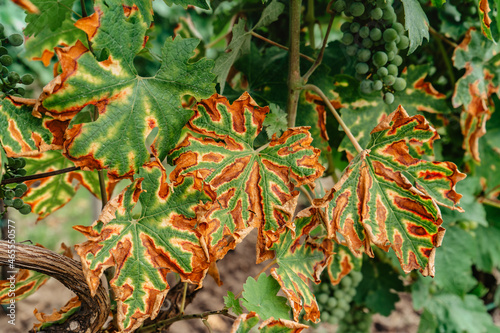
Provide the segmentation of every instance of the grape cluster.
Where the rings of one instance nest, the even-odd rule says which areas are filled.
[[[352,0],[335,0],[334,9],[339,12],[343,11],[345,15],[352,18],[352,22],[344,22],[341,27],[343,34],[342,41],[345,46],[345,52],[354,59],[357,79],[361,81],[360,89],[363,94],[369,94],[375,91],[382,91],[386,104],[392,104],[394,100],[394,92],[406,89],[406,81],[400,77],[398,67],[402,65],[403,58],[397,53],[408,48],[409,44],[409,39],[405,34],[404,26],[398,22],[391,0],[370,0],[366,1]]]
[[[348,276],[343,277],[338,285],[332,285],[328,279],[324,279],[319,285],[315,287],[315,292],[321,315],[321,320],[333,324],[337,324],[342,321],[344,317],[350,310],[350,303],[355,295],[357,285],[362,281],[362,274],[357,271],[352,271]]]
[[[9,53],[7,46],[17,47],[23,45],[23,37],[21,34],[15,33],[8,36],[5,35],[4,26],[0,23],[0,87],[3,94],[0,95],[12,95],[20,97],[24,96],[25,92],[25,88],[16,85],[20,84],[27,85],[33,84],[34,78],[31,74],[27,74],[20,76],[16,71],[9,71],[8,66],[12,65],[13,61],[13,57]]]
[[[372,320],[372,314],[368,311],[364,311],[363,307],[356,306],[352,306],[346,314],[343,319],[339,324],[337,331],[337,333],[370,333],[370,329]]]
[[[21,198],[28,188],[26,184],[22,183],[12,184],[2,185],[0,188],[0,198],[3,199],[3,202],[6,207],[13,207],[19,211],[20,213],[25,215],[31,213],[31,205],[25,204]],[[9,179],[17,177],[21,177],[26,175],[26,170],[24,169],[26,162],[24,158],[13,158],[9,157],[5,166],[5,172],[2,179]]]

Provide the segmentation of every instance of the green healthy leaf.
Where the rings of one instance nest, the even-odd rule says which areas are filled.
[[[208,269],[209,264],[199,240],[199,233],[195,230],[196,220],[196,206],[210,199],[209,194],[198,179],[191,177],[180,179],[173,187],[167,183],[165,171],[159,162],[152,162],[140,170],[138,178],[119,195],[107,204],[98,220],[90,227],[79,226],[75,228],[84,234],[89,240],[74,247],[80,256],[90,290],[94,293],[99,285],[102,272],[109,267],[116,267],[116,273],[110,282],[118,299],[118,318],[120,329],[129,332],[140,326],[147,317],[155,317],[168,291],[167,273],[176,272],[184,281],[200,285]],[[134,208],[140,202],[141,208],[136,216]]]
[[[274,245],[272,249],[276,250],[276,261],[279,267],[271,269],[271,274],[278,282],[289,301],[292,307],[294,320],[298,322],[301,311],[305,310],[304,320],[319,321],[320,317],[319,308],[315,297],[309,285],[310,280],[316,283],[321,282],[320,276],[331,256],[332,252],[316,243],[307,241],[307,236],[309,232],[321,224],[317,209],[311,208],[299,212],[295,220],[295,232],[290,230],[280,236],[279,242]]]
[[[27,25],[23,33],[28,36],[31,35],[37,36],[41,31],[48,30],[55,31],[60,28],[64,21],[71,20],[72,9],[74,0],[30,0],[39,10],[41,12],[38,14],[27,13],[26,20]]]
[[[439,324],[437,319],[435,315],[431,313],[428,309],[424,309],[424,310],[421,315],[419,324],[418,331],[417,333],[434,333],[438,331]]]
[[[500,266],[500,242],[498,242],[500,235],[500,224],[495,218],[488,227],[480,226],[474,230],[475,242],[477,250],[477,257],[472,260],[479,271],[492,272],[496,267]]]
[[[270,104],[270,111],[272,112],[267,115],[263,123],[263,126],[266,127],[266,131],[269,138],[270,138],[275,134],[279,137],[288,127],[287,116],[286,112],[281,109],[276,104]]]
[[[180,5],[185,8],[190,5],[198,7],[204,9],[209,10],[210,6],[208,5],[206,0],[164,0],[165,3],[169,6],[176,5]]]
[[[405,28],[408,32],[408,35],[410,42],[408,53],[409,54],[413,53],[419,45],[420,46],[423,42],[424,37],[429,41],[429,35],[428,20],[418,0],[402,0],[405,16]]]
[[[280,289],[280,285],[272,277],[262,273],[258,278],[258,280],[253,279],[252,277],[248,277],[243,287],[244,289],[243,294],[242,305],[250,311],[254,311],[264,320],[272,317],[275,318],[280,318],[287,319],[290,317],[289,312],[290,309],[286,303],[286,298],[276,295]]]
[[[446,292],[462,296],[466,294],[477,282],[472,275],[472,271],[471,267],[477,255],[476,252],[475,241],[471,235],[457,226],[452,227],[447,227],[446,236],[443,241],[442,247],[436,253],[435,265],[436,269],[434,280],[437,286]],[[464,251],[464,243],[469,245],[467,251]]]
[[[227,296],[224,296],[224,303],[226,307],[232,310],[235,314],[239,315],[243,314],[243,310],[241,307],[240,300],[234,296],[236,295],[230,291],[227,292]]]
[[[16,103],[11,97],[6,97],[0,101],[0,140],[8,156],[29,156],[38,154],[41,152],[62,148],[62,136],[67,125],[66,123],[60,121],[47,118],[40,119],[32,116],[32,108],[20,103]]]
[[[338,232],[343,236],[353,253],[359,255],[364,252],[373,257],[371,245],[375,245],[386,251],[391,247],[396,254],[405,273],[418,268],[424,275],[434,275],[434,249],[440,246],[444,232],[441,214],[437,204],[451,208],[462,209],[456,206],[462,196],[455,192],[455,184],[465,177],[452,162],[430,162],[420,159],[424,155],[432,155],[433,143],[439,136],[421,115],[410,117],[401,106],[371,131],[371,140],[364,151],[353,159],[340,180],[324,199],[327,206],[328,232],[331,238]]]
[[[231,105],[226,98],[217,94],[197,104],[195,114],[186,127],[191,131],[172,153],[171,157],[176,168],[169,178],[174,179],[180,174],[201,174],[206,182],[217,192],[217,200],[207,208],[207,212],[200,221],[203,234],[212,260],[220,259],[233,248],[254,228],[258,228],[257,258],[258,262],[274,257],[273,253],[269,248],[279,239],[279,235],[291,227],[291,220],[295,207],[295,200],[298,194],[294,187],[312,182],[321,175],[324,169],[318,162],[320,151],[310,146],[312,140],[307,128],[301,127],[287,130],[281,137],[272,139],[268,144],[256,150],[253,146],[255,138],[259,135],[268,107],[260,108],[246,92]]]
[[[85,171],[73,171],[62,174],[24,182],[29,188],[22,198],[25,203],[29,204],[32,208],[32,212],[38,214],[38,220],[43,219],[52,213],[61,208],[71,200],[81,185],[91,192],[95,197],[100,198],[100,190],[98,176],[97,172]],[[66,158],[58,151],[50,151],[27,159],[27,164],[25,168],[27,175],[31,175],[59,170],[74,166],[74,164]],[[114,187],[114,183],[110,185],[108,182],[108,196]]]
[[[384,101],[380,93],[374,93],[370,95],[364,95],[359,90],[359,81],[351,77],[344,75],[335,76],[336,85],[332,94],[336,96],[334,106],[341,109],[342,118],[362,147],[366,145],[370,139],[369,133],[373,125],[379,123],[384,117],[392,112],[399,105],[403,105],[405,109],[411,116],[424,112],[435,114],[447,114],[451,111],[447,104],[446,96],[435,89],[431,83],[425,81],[427,75],[430,69],[430,65],[421,65],[417,66],[411,65],[401,73],[401,77],[407,81],[407,88],[403,91],[394,93],[395,99],[391,105],[387,105]],[[349,139],[345,136],[340,145],[340,150],[346,150],[349,156],[354,157],[357,153]]]
[[[232,39],[230,43],[227,47],[225,53],[220,55],[216,60],[213,72],[217,75],[217,81],[220,85],[220,93],[223,93],[227,78],[230,70],[236,60],[241,56],[250,52],[250,41],[252,36],[251,33],[255,30],[261,27],[266,26],[277,20],[279,16],[282,12],[285,6],[276,0],[273,0],[263,11],[260,19],[253,28],[248,31],[245,30],[246,21],[242,20],[239,20],[232,30]]]
[[[77,21],[77,26],[85,31],[91,41],[94,52],[99,52],[105,49],[109,50],[109,58],[99,63],[88,50],[80,43],[69,49],[56,49],[64,72],[48,85],[54,90],[43,102],[43,106],[49,114],[60,119],[70,119],[77,112],[90,103],[98,107],[100,115],[96,122],[77,125],[67,132],[67,156],[74,161],[76,165],[95,169],[109,168],[109,172],[116,176],[131,175],[150,159],[150,153],[145,145],[146,139],[153,129],[158,127],[158,133],[152,149],[157,153],[160,159],[164,159],[168,151],[174,147],[180,135],[182,128],[193,113],[182,108],[181,99],[182,95],[191,95],[197,98],[208,97],[214,90],[211,62],[205,59],[194,63],[189,63],[189,59],[199,41],[194,39],[168,39],[162,50],[162,65],[154,77],[138,77],[133,61],[136,54],[143,49],[145,34],[148,26],[138,11],[132,7],[127,18],[124,14],[123,8],[116,3],[108,7],[98,1],[94,15]]]
[[[24,269],[20,269],[15,276],[15,287],[14,292],[15,296],[12,296],[11,284],[11,280],[4,280],[0,281],[0,304],[5,304],[7,305],[11,303],[11,300],[19,301],[35,293],[41,286],[45,284],[50,277],[44,274],[40,273],[30,270]]]
[[[35,36],[32,36],[28,38],[25,44],[26,50],[25,56],[32,60],[41,60],[45,66],[48,66],[54,54],[54,48],[58,46],[67,46],[74,45],[78,40],[87,46],[86,34],[82,31],[74,26],[74,22],[66,19],[58,29],[53,31],[49,29],[45,29]]]

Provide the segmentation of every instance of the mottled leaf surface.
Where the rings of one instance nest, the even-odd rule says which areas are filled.
[[[346,247],[335,242],[333,242],[333,254],[331,262],[328,265],[328,273],[332,284],[338,284],[344,276],[348,275],[352,270],[359,271],[361,268],[362,258],[355,256],[350,249]]]
[[[168,39],[162,49],[162,65],[154,77],[142,77],[138,75],[133,62],[135,55],[143,49],[148,26],[135,6],[126,11],[114,1],[109,1],[109,8],[101,2],[97,2],[96,11],[92,16],[79,20],[76,25],[86,32],[95,52],[100,52],[105,49],[109,51],[109,59],[99,62],[79,41],[74,47],[56,50],[63,69],[62,73],[44,88],[48,96],[43,99],[43,111],[59,119],[68,119],[89,104],[96,105],[100,115],[96,122],[76,125],[67,133],[66,154],[78,166],[101,169],[106,166],[114,176],[130,175],[149,160],[150,153],[145,145],[146,139],[154,128],[158,127],[158,133],[155,139],[153,150],[163,159],[168,151],[174,147],[184,125],[193,113],[182,108],[181,99],[182,95],[191,95],[197,98],[209,97],[214,92],[213,76],[210,72],[212,65],[207,59],[192,63],[188,62],[199,41],[194,39]]]
[[[82,260],[83,269],[92,293],[96,291],[103,271],[108,267],[116,267],[116,272],[110,284],[118,298],[118,320],[121,330],[129,332],[140,326],[145,319],[156,316],[169,288],[166,278],[168,272],[174,272],[180,275],[181,279],[192,283],[201,284],[209,265],[205,254],[199,241],[199,234],[195,231],[196,217],[195,207],[203,201],[207,201],[209,197],[202,189],[202,183],[192,177],[183,178],[172,188],[166,181],[165,171],[158,162],[152,162],[141,169],[136,180],[121,193],[107,204],[98,220],[90,227],[79,226],[75,228],[84,234],[89,240],[75,247]],[[134,209],[140,203],[140,210],[136,213]]]
[[[239,315],[233,323],[231,331],[231,333],[249,333],[252,328],[259,322],[259,318],[257,314],[254,312],[249,312],[251,313],[247,313]]]
[[[320,176],[324,169],[318,162],[319,151],[310,146],[312,140],[307,128],[303,127],[289,129],[279,138],[274,137],[267,145],[255,150],[253,146],[253,142],[262,129],[262,124],[269,108],[260,108],[246,92],[231,105],[224,96],[216,95],[197,104],[195,114],[187,125],[191,132],[170,155],[176,168],[170,176],[172,180],[180,174],[199,173],[217,193],[217,200],[207,208],[207,212],[200,220],[200,229],[206,240],[209,252],[213,260],[221,258],[239,243],[254,227],[259,229],[257,249],[259,262],[272,257],[273,253],[268,249],[278,240],[281,233],[291,226],[291,217],[295,208],[294,200],[298,194],[294,187],[311,182]]]
[[[435,248],[440,246],[444,232],[441,213],[437,205],[459,209],[456,205],[462,196],[455,192],[455,184],[465,177],[452,162],[430,162],[420,159],[424,155],[433,155],[433,141],[440,137],[421,115],[410,117],[401,106],[375,127],[371,133],[371,140],[361,154],[355,157],[331,192],[325,197],[328,203],[327,214],[329,222],[329,236],[334,237],[337,231],[343,236],[353,253],[359,255],[363,252],[373,256],[371,245],[375,245],[387,251],[390,247],[394,250],[404,271],[409,272],[414,269],[419,269],[425,275],[433,275]]]
[[[320,313],[316,299],[309,286],[310,282],[319,283],[322,270],[324,269],[331,255],[331,251],[314,242],[307,242],[307,236],[311,230],[315,228],[321,223],[316,209],[312,208],[303,211],[299,213],[294,221],[295,225],[295,233],[292,229],[281,235],[280,240],[273,248],[276,252],[276,261],[279,267],[270,269],[272,276],[277,280],[288,299],[292,307],[294,320],[298,322],[301,311],[305,310],[304,320],[319,321]]]
[[[12,281],[6,280],[0,281],[0,304],[10,304],[11,300],[19,301],[35,293],[41,286],[45,284],[50,277],[44,274],[29,270],[25,269],[20,269],[15,277],[15,291],[14,289],[15,297],[9,296],[11,292],[10,286]]]

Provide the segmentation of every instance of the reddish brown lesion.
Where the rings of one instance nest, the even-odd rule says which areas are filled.
[[[489,6],[488,0],[480,0],[479,3],[479,7],[480,11],[484,14],[483,17],[483,22],[487,29],[488,28],[489,30],[492,20],[488,14],[491,10]]]
[[[431,83],[427,82],[424,81],[425,77],[426,76],[424,76],[419,79],[413,85],[415,89],[423,91],[423,92],[436,98],[437,99],[443,99],[447,96],[439,92],[435,89]]]
[[[101,24],[100,20],[103,14],[102,10],[98,7],[96,7],[95,12],[91,15],[87,17],[84,17],[78,20],[74,25],[85,32],[90,40],[92,40],[95,36]]]

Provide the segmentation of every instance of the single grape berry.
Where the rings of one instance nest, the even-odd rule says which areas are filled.
[[[31,211],[31,206],[27,204],[24,204],[19,210],[20,213],[24,215],[26,215],[30,213]]]
[[[18,188],[16,187],[14,191],[15,193],[15,197],[21,197],[25,192],[22,188]]]
[[[17,33],[10,35],[8,38],[9,43],[13,46],[19,46],[23,44],[23,36],[20,34]]]
[[[21,87],[19,87],[15,89],[16,93],[21,96],[24,96],[25,92],[25,89]]]
[[[24,74],[21,78],[21,80],[22,84],[27,85],[29,85],[33,83],[34,81],[34,77],[30,74]]]
[[[378,74],[380,78],[383,78],[388,75],[388,71],[386,67],[381,67],[377,70],[377,74]]]
[[[369,38],[364,38],[362,41],[363,48],[364,47],[368,49],[372,48],[373,44],[373,41]]]
[[[372,28],[370,32],[370,38],[374,41],[379,41],[382,37],[382,33],[380,29],[378,28]]]
[[[385,103],[390,105],[391,104],[394,102],[394,95],[392,93],[388,92],[386,92],[384,96],[384,101]]]
[[[393,64],[397,66],[400,66],[402,64],[403,60],[401,56],[397,55],[396,55],[392,61],[392,65]]]
[[[25,169],[20,169],[16,171],[16,174],[19,176],[25,176],[27,172]]]
[[[357,73],[360,74],[365,74],[369,71],[369,67],[366,63],[360,62],[355,67]]]
[[[398,37],[398,33],[394,29],[390,28],[388,29],[386,29],[383,33],[383,38],[386,43],[389,43],[393,41]]]
[[[343,0],[337,0],[334,5],[333,7],[335,11],[340,12],[344,11],[346,7],[346,2]]]
[[[8,81],[13,84],[19,82],[20,78],[19,74],[13,71],[9,73],[7,79],[8,77]]]
[[[17,169],[21,168],[21,165],[22,163],[20,159],[16,158],[15,160],[14,158],[14,168]]]
[[[400,34],[404,33],[404,27],[401,23],[397,22],[395,22],[392,26],[392,28],[396,30],[398,33],[399,34]]]
[[[352,22],[354,23],[351,23],[350,27],[350,31],[353,33],[357,33],[358,32],[360,28],[360,24],[356,22]]]
[[[23,191],[23,193],[26,192],[28,188],[26,184],[22,183],[18,184],[16,187],[16,189],[19,189]]]
[[[13,199],[15,196],[15,192],[13,190],[9,189],[4,192],[4,194],[5,198],[9,199]]]
[[[13,205],[14,200],[12,199],[4,199],[3,201],[4,205],[8,207],[12,207]]]
[[[345,32],[350,30],[350,27],[351,23],[349,22],[344,22],[341,26],[340,28],[342,32]]]
[[[17,198],[15,199],[14,199],[13,203],[13,207],[17,209],[21,208],[23,205],[24,204],[22,199]]]
[[[362,16],[365,10],[365,6],[360,2],[353,2],[350,6],[350,8],[349,9],[352,15],[352,16],[357,17]]]
[[[358,61],[362,62],[366,62],[370,59],[371,55],[371,51],[367,49],[362,49],[358,51],[357,56]]]
[[[391,64],[387,66],[388,71],[390,75],[397,76],[398,74],[398,69],[396,65],[392,64]]]
[[[395,82],[396,77],[390,74],[386,76],[383,79],[384,84],[390,86],[392,86]]]
[[[4,47],[0,47],[0,56],[3,55],[8,54],[8,50]]]
[[[380,8],[375,8],[371,10],[370,14],[372,19],[377,21],[381,19],[383,15],[383,10]]]
[[[6,54],[1,56],[0,57],[0,63],[5,66],[10,66],[12,64],[13,60],[11,56]]]
[[[365,26],[364,26],[362,27],[361,27],[359,31],[359,35],[361,38],[365,38],[369,37],[370,33],[370,31],[369,27]]]
[[[388,61],[392,61],[395,57],[395,53],[396,54],[394,51],[391,51],[387,52]]]
[[[8,157],[7,162],[8,167],[10,168],[14,168],[16,159],[12,158],[13,157]]]
[[[406,83],[405,79],[398,77],[395,81],[393,85],[394,90],[397,91],[401,91],[405,89],[406,87]]]
[[[398,50],[398,49],[395,42],[394,41],[392,42],[386,43],[385,46],[385,50],[388,52],[392,52],[390,51],[397,52]]]
[[[391,22],[395,21],[396,17],[395,13],[392,7],[390,6],[389,6],[385,8],[384,7],[383,19],[389,22]]]
[[[382,90],[383,86],[383,85],[382,81],[378,80],[374,81],[374,82],[372,87],[374,91],[378,91]]]
[[[401,50],[407,49],[409,45],[409,39],[408,37],[403,35],[403,36],[400,37],[400,41],[397,44],[398,49]]]
[[[342,42],[346,45],[348,45],[352,44],[354,40],[354,36],[350,33],[345,32],[342,38]]]
[[[381,51],[377,51],[373,56],[373,60],[372,58],[373,64],[377,67],[381,67],[385,65],[387,63],[388,59],[387,54]]]
[[[388,0],[377,0],[376,3],[377,7],[381,8],[382,9],[386,8],[389,4],[388,5]]]
[[[358,50],[358,47],[355,43],[354,45],[347,46],[346,49],[346,53],[350,56],[355,56]]]
[[[372,81],[366,80],[362,80],[360,84],[360,91],[364,94],[370,94],[372,91]]]

